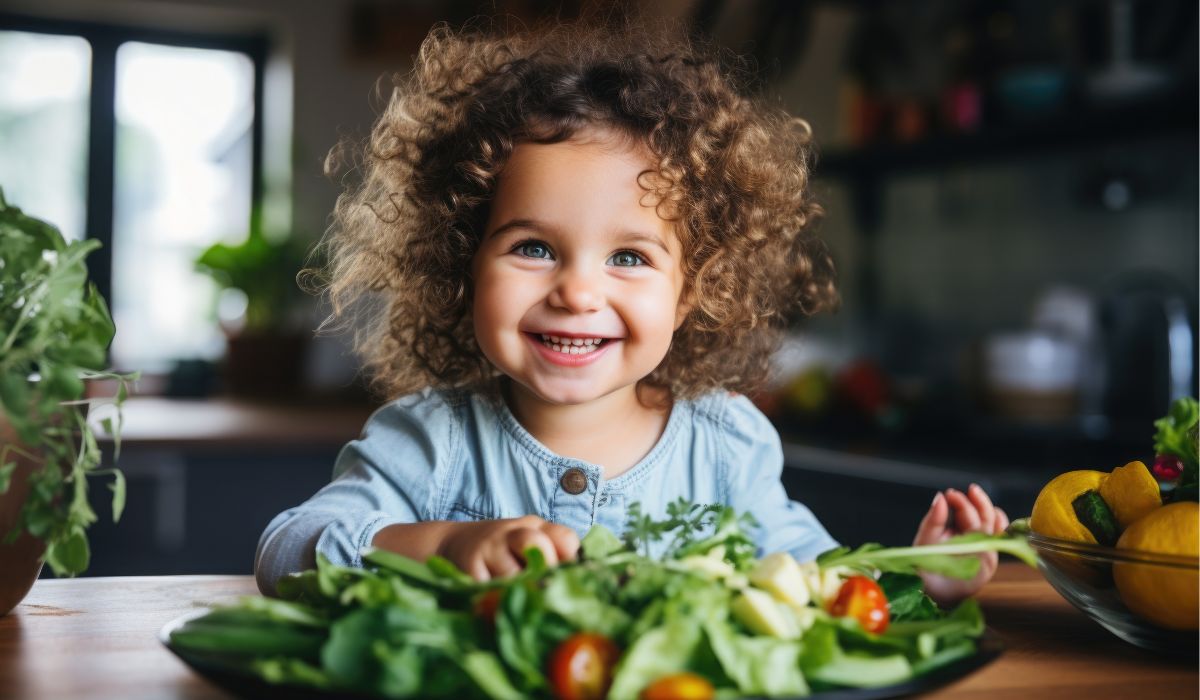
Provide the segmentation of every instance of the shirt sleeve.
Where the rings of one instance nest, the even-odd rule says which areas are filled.
[[[839,545],[807,507],[789,498],[782,483],[783,455],[780,437],[772,424],[745,396],[737,395],[728,399],[724,413],[725,439],[725,482],[727,486],[727,502],[740,513],[749,512],[760,524],[756,538],[760,556],[779,551],[786,551],[802,562],[815,559],[817,555]]]
[[[277,581],[284,575],[314,567],[317,551],[335,565],[361,567],[361,549],[371,543],[376,533],[387,525],[433,519],[437,486],[452,456],[451,429],[452,409],[435,395],[414,395],[381,407],[368,421],[360,438],[344,446],[336,460],[332,481],[304,503],[279,514],[268,525],[260,539],[255,560],[255,574],[259,589],[266,595],[274,595]]]

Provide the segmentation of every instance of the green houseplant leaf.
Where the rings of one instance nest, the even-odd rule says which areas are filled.
[[[8,421],[23,444],[0,445],[0,494],[9,490],[17,453],[36,465],[28,477],[29,490],[13,531],[0,534],[0,541],[13,542],[24,530],[46,544],[45,559],[56,575],[74,575],[86,570],[91,556],[85,529],[98,518],[88,502],[88,478],[96,475],[102,456],[85,411],[97,400],[84,398],[86,379],[108,379],[117,382],[116,421],[105,422],[119,429],[120,404],[136,375],[120,375],[105,371],[106,352],[116,330],[104,300],[87,278],[86,257],[101,245],[95,240],[67,242],[56,228],[8,205],[0,190],[0,417]],[[119,518],[125,499],[125,483],[119,472],[111,469],[114,519]]]
[[[195,269],[210,276],[221,289],[233,288],[242,291],[247,297],[246,330],[259,332],[275,332],[287,330],[288,314],[306,297],[296,281],[297,275],[305,265],[308,249],[303,237],[295,234],[271,236],[260,226],[261,214],[256,211],[250,219],[253,223],[245,240],[237,244],[217,243],[204,250],[195,261]]]

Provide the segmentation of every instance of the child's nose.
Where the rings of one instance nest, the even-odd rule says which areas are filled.
[[[573,267],[562,270],[549,296],[549,305],[575,313],[583,313],[600,309],[606,303],[602,282],[598,275],[588,270]]]

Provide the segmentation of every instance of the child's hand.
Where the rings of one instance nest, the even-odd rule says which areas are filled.
[[[524,552],[531,547],[539,548],[549,565],[553,566],[562,561],[574,560],[581,543],[576,533],[566,526],[549,522],[531,515],[518,518],[480,521],[472,523],[456,523],[443,540],[438,552],[477,580],[485,581],[495,577],[510,576],[524,568]]]
[[[971,484],[966,494],[953,489],[947,489],[944,494],[940,492],[936,495],[929,510],[921,522],[914,540],[914,545],[932,544],[941,542],[952,536],[969,532],[981,532],[992,534],[1003,532],[1009,526],[1009,518],[1003,510],[993,505],[985,491],[976,484]],[[943,606],[952,605],[974,594],[993,576],[998,565],[998,555],[994,552],[979,554],[981,564],[978,574],[970,580],[958,579],[922,572],[925,588],[929,596]]]

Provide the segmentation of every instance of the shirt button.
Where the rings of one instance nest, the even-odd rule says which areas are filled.
[[[563,489],[569,494],[576,495],[583,493],[587,487],[587,477],[583,470],[574,467],[567,470],[562,476],[560,482]]]

